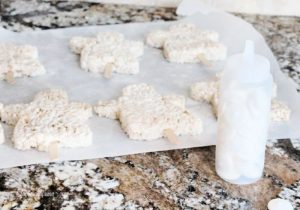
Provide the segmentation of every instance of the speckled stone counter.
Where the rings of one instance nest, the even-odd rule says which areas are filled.
[[[0,209],[146,209],[239,209],[244,210],[265,209],[269,200],[276,197],[284,198],[290,200],[295,208],[300,209],[300,143],[298,139],[268,140],[268,145],[264,177],[257,183],[245,186],[238,186],[226,183],[219,179],[215,172],[214,159],[215,147],[210,147],[169,151],[83,161],[74,161],[19,167],[0,170]],[[94,25],[152,21],[165,21],[178,19],[174,9],[128,6],[106,5],[91,3],[85,3],[33,0],[0,0],[1,26],[14,31],[40,30],[63,27],[85,25]],[[237,14],[251,23],[263,34],[279,61],[283,72],[292,78],[300,86],[300,18],[287,17],[254,16]]]

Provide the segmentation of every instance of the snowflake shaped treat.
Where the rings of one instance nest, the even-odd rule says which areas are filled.
[[[171,62],[180,63],[207,63],[213,61],[223,60],[226,58],[227,50],[225,46],[219,42],[219,37],[218,33],[211,31],[207,31],[201,30],[192,24],[182,23],[178,23],[180,24],[172,25],[167,31],[159,30],[154,31],[149,33],[146,38],[147,44],[153,47],[163,49],[163,53],[166,59]]]
[[[19,120],[21,111],[25,109],[28,105],[26,104],[8,104],[10,105],[1,106],[4,108],[0,109],[0,118],[2,122],[12,126],[16,126],[15,125],[17,122]]]
[[[80,55],[80,63],[83,70],[95,73],[103,73],[106,78],[110,78],[112,72],[123,74],[137,74],[139,71],[139,59],[143,54],[144,49],[143,43],[139,41],[135,41],[125,40],[124,36],[120,33],[116,32],[101,32],[95,37],[75,37],[71,38],[70,43],[70,47],[73,52]]]
[[[54,143],[56,143],[58,147],[83,147],[91,145],[92,141],[92,133],[87,123],[88,118],[92,116],[92,109],[90,105],[78,102],[69,102],[67,93],[58,89],[51,89],[49,90],[42,91],[36,95],[31,103],[27,104],[22,104],[3,106],[0,115],[1,120],[11,125],[15,126],[14,128],[12,140],[16,148],[22,150],[26,150],[31,148],[35,148],[40,151],[49,151],[50,146]]]
[[[38,59],[38,52],[37,48],[29,45],[19,45],[3,43],[0,43],[0,80],[6,80],[8,81],[14,78],[27,76],[32,77],[40,75],[45,74],[45,69]]]
[[[279,122],[284,121],[288,121],[290,118],[291,111],[287,105],[283,102],[276,99],[274,99],[272,100],[271,109],[271,119],[274,121]]]
[[[190,91],[191,98],[197,101],[201,101],[209,103],[212,105],[213,111],[217,117],[217,112],[219,92],[219,78],[217,79],[212,81],[206,82],[202,82],[196,83],[191,86]],[[271,117],[272,121],[278,122],[287,121],[290,119],[290,115],[291,111],[287,105],[283,102],[278,100],[274,96],[276,96],[276,86],[274,82],[274,89],[273,97],[271,105]]]
[[[105,117],[119,120],[123,129],[128,135],[130,139],[139,140],[154,140],[163,137],[169,138],[173,134],[178,135],[199,135],[202,131],[202,121],[188,111],[185,107],[185,100],[183,96],[177,95],[169,95],[163,96],[156,92],[154,88],[146,84],[129,85],[123,89],[121,97],[116,100],[109,101],[107,102],[99,101],[98,105],[94,108],[96,113],[101,117]]]

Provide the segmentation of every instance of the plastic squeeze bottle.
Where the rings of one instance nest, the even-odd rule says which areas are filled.
[[[253,41],[246,41],[244,52],[240,54],[233,55],[228,59],[221,77],[220,84],[220,92],[218,110],[218,131],[216,149],[216,170],[218,175],[226,181],[236,184],[249,184],[255,182],[261,178],[263,171],[264,165],[266,141],[267,141],[270,116],[273,79],[270,70],[270,63],[265,57],[255,54]]]

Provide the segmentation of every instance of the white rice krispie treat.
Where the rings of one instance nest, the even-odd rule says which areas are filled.
[[[218,33],[211,31],[203,31],[199,29],[194,25],[185,23],[181,23],[173,25],[167,31],[160,30],[152,31],[147,35],[146,40],[147,44],[153,47],[158,48],[163,48],[163,53],[167,60],[171,62],[182,63],[196,63],[203,62],[203,58],[208,61],[213,61],[222,60],[226,58],[227,50],[225,46],[219,42],[219,37]]]
[[[54,102],[58,102],[62,103],[67,104],[69,100],[66,92],[60,89],[48,89],[50,90],[46,90],[38,92],[34,97],[34,101],[45,101]]]
[[[5,140],[5,137],[3,128],[1,124],[0,125],[0,144],[3,144]]]
[[[207,41],[203,41],[183,40],[185,41],[178,39],[180,40],[169,40],[165,42],[163,50],[164,55],[167,60],[171,62],[180,63],[199,63],[203,58],[209,61],[224,60],[226,57],[226,53],[227,49],[226,48],[223,44],[215,42]]]
[[[216,81],[213,81],[209,82],[200,82],[196,83],[191,86],[190,91],[191,98],[197,101],[204,101],[208,103],[210,103],[213,99],[214,96],[218,90],[219,86],[219,83]]]
[[[69,102],[66,92],[58,89],[49,89],[51,90],[42,91],[36,95],[31,103],[19,107],[13,110],[18,110],[18,114],[13,115],[8,113],[7,118],[12,115],[12,118],[7,121],[12,122],[16,121],[12,139],[14,145],[17,149],[24,150],[32,148],[35,148],[40,151],[47,151],[51,143],[57,142],[60,147],[84,147],[92,144],[92,133],[87,123],[88,118],[92,116],[92,109],[90,105],[78,102]],[[13,105],[9,108],[12,109]]]
[[[95,44],[103,44],[107,45],[108,44],[119,43],[123,41],[124,41],[124,36],[121,34],[117,32],[101,32],[95,37],[72,37],[70,40],[69,46],[73,53],[80,54],[82,50],[86,45]]]
[[[116,100],[111,100],[109,101],[99,101],[97,105],[97,106],[94,107],[95,112],[100,116],[103,117],[111,119],[118,119],[119,107],[118,101]]]
[[[156,92],[154,88],[146,84],[139,84],[137,85],[131,85],[124,88],[121,95],[116,104],[116,100],[110,103],[105,103],[101,102],[94,108],[97,114],[101,117],[118,118],[124,131],[128,134],[129,138],[136,140],[152,140],[164,137],[164,132],[167,128],[173,130],[176,135],[199,135],[202,131],[202,121],[189,112],[185,107],[185,100],[183,96],[171,95],[163,96]],[[115,114],[111,113],[115,110]]]
[[[214,113],[217,117],[218,108],[219,88],[219,82],[217,77],[217,80],[212,81],[208,82],[201,82],[193,84],[190,89],[190,94],[191,98],[197,101],[203,101],[211,104]],[[275,98],[273,98],[271,104],[271,120],[274,121],[280,122],[284,121],[288,121],[290,118],[290,114],[291,110],[289,108],[284,102],[280,101]],[[274,93],[275,89],[273,87],[273,95],[277,95]],[[272,86],[276,88],[276,85]]]
[[[29,45],[21,45],[2,43],[0,46],[0,80],[7,79],[7,75],[10,73],[13,78],[21,77],[25,76],[32,77],[40,75],[45,74],[45,69],[39,61],[38,58],[38,52],[37,48]]]
[[[15,125],[19,119],[20,115],[20,112],[26,108],[27,106],[27,104],[13,104],[9,105],[3,105],[3,107],[4,108],[0,109],[0,119],[2,122],[12,126],[16,126]]]
[[[80,54],[85,45],[93,44],[91,45],[97,44],[97,39],[93,37],[79,37],[75,36],[77,37],[72,37],[70,40],[69,44],[70,48],[73,53]]]
[[[157,48],[162,48],[167,40],[187,40],[192,39],[200,41],[207,41],[218,42],[219,38],[219,37],[218,33],[211,31],[205,31],[201,30],[194,25],[193,24],[185,23],[178,23],[180,24],[175,24],[171,26],[170,26],[169,30],[156,30],[149,33],[146,38],[146,43],[150,46]]]
[[[70,41],[70,47],[72,51],[76,53],[81,55],[80,60],[82,70],[89,71],[95,73],[115,72],[123,74],[137,74],[139,71],[139,57],[143,55],[144,47],[142,42],[138,41],[133,41],[125,40],[123,35],[119,33],[115,32],[103,32],[98,34],[95,38],[91,37],[73,37]]]
[[[284,102],[276,100],[273,100],[271,106],[271,111],[272,109],[271,116],[272,120],[278,122],[284,121],[288,121],[290,118],[291,111],[287,105]]]

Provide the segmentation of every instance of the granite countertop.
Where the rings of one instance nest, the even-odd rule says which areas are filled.
[[[210,147],[169,151],[83,161],[73,161],[34,165],[4,169],[0,170],[0,209],[146,209],[240,209],[244,210],[265,209],[269,200],[278,197],[290,200],[296,209],[300,209],[300,141],[296,139],[285,139],[283,140],[269,140],[266,156],[266,165],[263,179],[253,185],[239,186],[230,184],[223,181],[216,175],[214,165],[215,147]],[[178,19],[174,9],[133,6],[104,5],[95,3],[62,2],[55,0],[50,1],[34,0],[0,0],[1,26],[14,31],[39,30],[72,26],[109,24],[152,21],[165,21]],[[282,71],[292,78],[300,86],[300,18],[292,17],[260,16],[236,14],[254,25],[264,36],[279,61]]]

